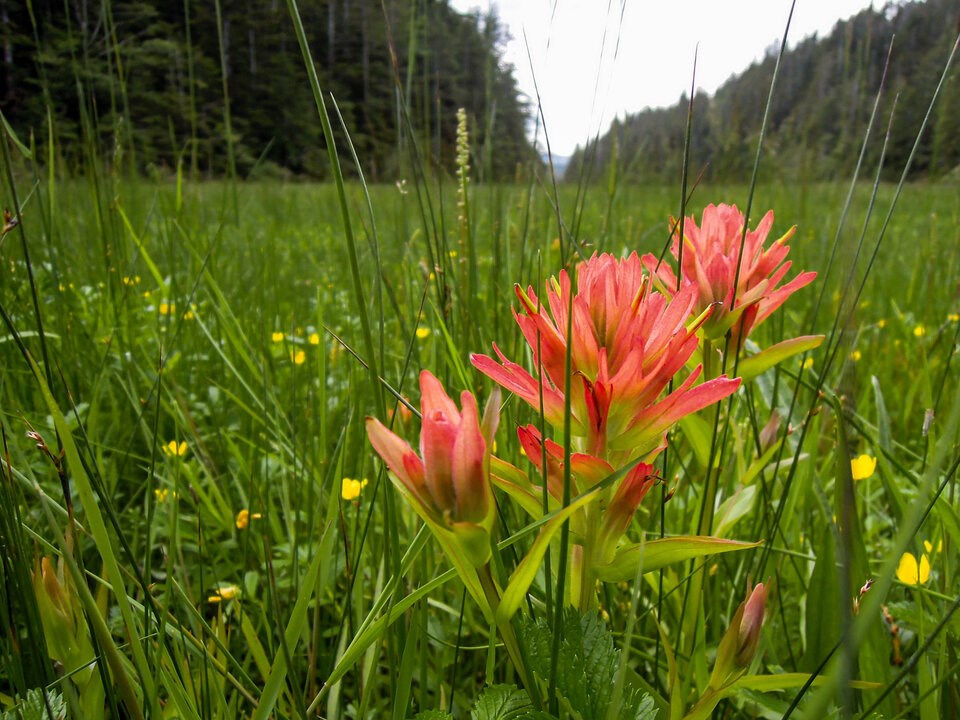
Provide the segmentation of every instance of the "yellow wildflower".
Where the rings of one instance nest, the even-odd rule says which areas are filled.
[[[283,341],[285,336],[283,332],[278,332],[276,331],[271,334],[271,339],[273,343],[279,343]]]
[[[804,370],[812,368],[814,364],[814,360],[812,357],[808,357],[802,362],[802,367]]]
[[[923,554],[920,559],[919,564],[916,558],[912,553],[907,552],[902,555],[896,571],[896,575],[899,580],[905,584],[916,586],[921,584],[925,584],[929,578],[930,572],[930,564],[927,555]]]
[[[173,303],[161,302],[159,305],[159,313],[162,315],[170,315],[175,314],[176,310],[176,305]]]
[[[356,500],[360,495],[362,489],[369,483],[366,478],[360,480],[344,477],[342,480],[341,494],[343,499],[349,501]]]
[[[934,553],[934,547],[932,543],[928,540],[924,540],[923,544],[925,549],[927,553]],[[942,539],[937,542],[936,551],[937,553],[942,552],[943,543]]]
[[[859,350],[855,350],[850,353],[849,357],[852,362],[858,362],[862,358],[862,354]]]
[[[876,468],[877,462],[876,458],[866,454],[863,454],[851,460],[851,472],[853,480],[861,480],[870,478],[874,473]]]
[[[239,588],[235,585],[225,585],[217,588],[212,592],[215,593],[206,599],[210,603],[218,603],[235,599],[239,594]]]
[[[141,282],[141,278],[139,275],[131,276],[124,276],[122,279],[123,284],[127,286],[133,286],[138,284]]]
[[[884,319],[880,319],[877,324],[877,328],[883,329],[886,325],[886,320]]]
[[[242,530],[247,528],[250,520],[260,519],[263,515],[260,513],[250,513],[248,509],[244,508],[238,512],[235,521],[236,529]]]
[[[178,443],[174,440],[170,440],[166,445],[162,446],[163,452],[169,457],[183,457],[189,448],[185,440]]]
[[[291,361],[296,365],[300,365],[304,363],[306,358],[305,352],[301,348],[290,352],[290,357]]]
[[[455,258],[459,255],[458,254],[457,250],[450,250],[448,254],[450,258]]]
[[[951,313],[947,315],[947,320],[953,322],[960,322],[960,313]]]
[[[308,338],[308,343],[315,346],[320,344],[320,335],[316,332],[311,332]]]
[[[431,331],[428,327],[418,327],[416,330],[416,337],[421,340],[426,338],[430,335]]]
[[[179,494],[175,491],[171,492],[168,488],[155,488],[154,492],[157,502],[162,503],[166,501],[168,497],[176,501],[179,497]]]
[[[926,333],[925,325],[919,324],[914,327],[913,333],[915,337],[923,337]]]

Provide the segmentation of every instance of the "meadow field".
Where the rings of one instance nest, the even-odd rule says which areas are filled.
[[[842,134],[830,109],[781,124],[805,143],[768,135],[777,81],[787,42],[753,69],[749,108],[766,107],[749,125],[706,131],[691,102],[682,146],[675,122],[643,147],[667,160],[638,176],[641,155],[621,158],[616,134],[587,146],[563,183],[534,152],[512,71],[499,65],[497,20],[457,14],[445,3],[305,3],[312,28],[326,28],[328,68],[317,64],[296,2],[228,6],[212,5],[104,2],[82,23],[54,6],[13,8],[36,78],[6,85],[27,95],[0,115],[3,230],[0,236],[0,719],[467,718],[474,720],[784,718],[952,718],[960,716],[960,497],[960,186],[952,155],[957,40],[942,61],[913,60],[926,76],[884,97],[889,60],[875,80],[871,31],[898,13],[866,11],[829,51],[806,44],[807,57],[844,67]],[[697,153],[710,143],[726,160],[700,168]],[[328,80],[363,93],[339,105]],[[752,181],[732,186],[710,180],[733,170]],[[744,110],[732,91],[719,109]],[[796,92],[800,70],[788,70],[784,83]],[[359,52],[339,74],[332,59]],[[675,184],[627,181],[677,175]]]
[[[113,717],[448,717],[618,717],[770,717],[815,715],[947,718],[958,708],[957,479],[960,402],[956,353],[960,334],[960,211],[955,184],[862,185],[832,184],[758,184],[748,226],[774,209],[773,239],[797,226],[789,245],[793,269],[818,273],[749,338],[748,353],[798,335],[824,334],[823,344],[760,373],[724,401],[676,423],[657,465],[658,482],[625,531],[629,541],[696,534],[711,477],[714,519],[705,535],[759,544],[734,553],[681,558],[653,573],[634,563],[627,580],[600,583],[596,602],[572,616],[557,599],[557,568],[568,560],[556,533],[511,621],[528,653],[519,669],[442,549],[391,483],[365,432],[365,416],[380,418],[417,447],[418,420],[397,396],[419,408],[418,375],[428,368],[453,396],[468,389],[485,402],[495,385],[470,365],[471,353],[490,354],[493,341],[520,364],[531,365],[513,311],[521,311],[513,284],[542,289],[547,278],[595,254],[662,253],[681,205],[678,187],[553,187],[542,175],[522,174],[514,185],[466,186],[455,181],[343,188],[349,234],[334,185],[131,180],[106,173],[67,182],[22,172],[13,179],[22,221],[3,236],[1,389],[4,450],[2,508],[5,709],[29,696],[39,717],[95,717],[105,705]],[[766,618],[755,650],[721,693],[710,675],[729,624],[753,582],[766,586]],[[501,587],[558,511],[535,523],[500,490],[491,566]],[[512,429],[539,415],[505,391],[494,453],[537,478]],[[748,204],[750,187],[701,184],[685,205],[697,221],[707,203]],[[47,687],[46,705],[28,688]]]

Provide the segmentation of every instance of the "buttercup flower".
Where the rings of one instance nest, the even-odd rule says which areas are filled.
[[[347,477],[343,477],[341,487],[341,495],[344,500],[351,501],[356,500],[360,495],[363,488],[368,484],[368,480],[365,478],[361,480],[354,479]]]
[[[236,516],[235,523],[236,528],[242,530],[248,527],[250,520],[260,519],[263,515],[260,513],[250,513],[248,509],[240,509]]]
[[[572,337],[566,337],[571,280],[565,271],[547,283],[546,307],[542,307],[532,288],[515,288],[523,313],[513,312],[534,355],[535,366],[543,370],[543,401],[546,420],[558,429],[564,421],[565,359],[568,343],[571,348],[571,397],[572,431],[580,450],[620,466],[633,459],[656,453],[663,447],[666,432],[677,420],[733,393],[741,380],[720,377],[694,387],[702,369],[699,365],[671,394],[659,400],[665,388],[694,352],[698,344],[696,330],[709,315],[709,308],[689,326],[685,325],[697,298],[694,286],[683,288],[670,303],[665,295],[651,290],[644,277],[640,260],[635,253],[622,261],[609,254],[594,256],[577,267],[578,288],[573,299]],[[494,343],[499,362],[485,355],[472,355],[473,366],[538,410],[540,406],[540,382],[522,367],[508,360]]]
[[[918,563],[916,556],[909,552],[905,552],[901,557],[896,570],[896,575],[899,580],[905,584],[916,586],[927,582],[930,574],[930,564],[929,559],[926,554],[922,554]]]
[[[437,532],[452,532],[469,561],[478,567],[486,564],[490,554],[489,534],[495,521],[496,510],[489,477],[490,447],[499,417],[498,392],[490,399],[481,425],[475,396],[465,390],[461,395],[462,412],[445,392],[440,381],[425,369],[420,376],[422,423],[419,455],[401,438],[389,430],[376,418],[367,418],[366,423],[369,440],[389,468],[395,485],[410,502],[416,512]]]
[[[163,453],[169,457],[182,457],[187,453],[188,447],[186,441],[176,442],[178,441],[172,440],[162,447]]]
[[[743,340],[761,323],[783,304],[789,296],[815,279],[816,272],[803,272],[782,286],[777,287],[790,270],[791,262],[785,260],[790,248],[786,244],[795,231],[794,226],[765,250],[764,245],[774,221],[773,211],[768,211],[754,231],[747,231],[741,248],[745,218],[735,205],[708,205],[704,210],[699,227],[693,217],[688,217],[684,224],[684,230],[680,289],[694,287],[697,295],[694,312],[699,314],[715,303],[720,304],[703,326],[704,337],[711,340],[720,339],[730,330],[734,348],[741,349]],[[641,259],[662,292],[672,296],[678,286],[676,274],[667,263],[658,264],[655,255],[647,254]],[[675,234],[670,251],[675,260],[679,257],[681,239]]]
[[[853,480],[861,480],[870,478],[874,473],[876,468],[877,462],[876,458],[866,454],[863,454],[851,460],[851,472]]]
[[[207,598],[207,603],[220,603],[226,601],[232,600],[239,596],[239,588],[235,585],[230,584],[228,585],[223,585],[213,590],[213,594]]]

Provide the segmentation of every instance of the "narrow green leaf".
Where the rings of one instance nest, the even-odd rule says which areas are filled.
[[[142,685],[144,704],[158,711],[156,704],[157,695],[152,673],[147,662],[139,630],[123,582],[124,578],[114,553],[111,539],[91,482],[82,462],[68,424],[46,382],[45,377],[34,359],[26,355],[61,440],[65,457],[72,476],[74,486],[84,508],[89,529],[102,559],[107,577],[112,586],[127,635],[134,662]],[[91,610],[89,603],[92,599],[86,585],[86,579],[77,570],[74,579],[85,601],[89,617],[96,622],[99,618],[99,614]],[[127,688],[130,678],[116,665],[111,663],[121,690],[127,689],[124,701],[129,705],[132,700],[132,689]],[[108,658],[118,653],[111,637],[100,631],[96,637],[101,644],[108,644]],[[132,714],[139,716],[141,710],[137,707],[127,707]],[[65,556],[72,571],[76,568],[72,559]],[[94,629],[99,625],[94,621]]]
[[[715,518],[715,536],[722,539],[731,531],[738,521],[750,513],[754,506],[757,489],[757,485],[748,485],[739,488],[734,494],[723,502],[718,509]]]
[[[497,610],[497,624],[508,621],[519,607],[538,571],[542,560],[556,532],[560,530],[564,523],[571,515],[596,497],[593,493],[582,496],[560,511],[543,526],[537,538],[526,555],[512,574]]]
[[[754,355],[741,360],[738,367],[738,374],[746,381],[751,380],[782,361],[794,355],[814,349],[820,346],[824,339],[823,335],[810,335],[790,339],[776,344]]]
[[[752,542],[738,541],[706,536],[680,536],[626,545],[619,550],[611,563],[596,568],[597,576],[602,580],[608,582],[618,582],[633,579],[638,573],[638,564],[642,563],[641,574],[648,573],[670,564],[681,561],[712,555],[758,547],[764,541]]]
[[[10,125],[2,111],[0,111],[0,122],[7,135],[18,150],[24,157],[29,160],[33,158],[33,154],[31,150],[19,140],[16,134]]]
[[[318,576],[325,559],[329,559],[324,553],[316,552],[303,582],[285,631],[286,648],[292,653],[303,633],[309,603],[316,589]],[[259,704],[253,715],[254,720],[265,720],[270,717],[287,675],[287,665],[282,646],[278,650],[273,662],[271,672],[265,683]],[[329,525],[323,535],[332,531]]]
[[[684,435],[688,441],[700,466],[706,468],[709,462],[711,441],[713,428],[711,424],[698,414],[692,414],[680,419],[679,425]]]
[[[764,692],[770,692],[799,687],[807,683],[811,679],[808,673],[783,673],[772,675],[746,675],[737,680],[732,687],[742,689]],[[860,690],[872,690],[882,687],[881,683],[857,680],[853,680],[850,684],[852,688]],[[825,680],[824,675],[814,678],[812,685],[817,686],[822,685]]]

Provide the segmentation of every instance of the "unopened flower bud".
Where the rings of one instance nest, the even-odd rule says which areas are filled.
[[[719,690],[729,686],[738,680],[746,671],[757,652],[764,616],[768,588],[762,583],[755,586],[746,599],[738,608],[718,648],[716,661],[709,684],[712,689]]]
[[[736,660],[738,665],[745,667],[751,662],[755,654],[759,643],[760,633],[764,619],[765,607],[768,590],[761,582],[755,587],[744,605],[738,633],[738,642]]]

